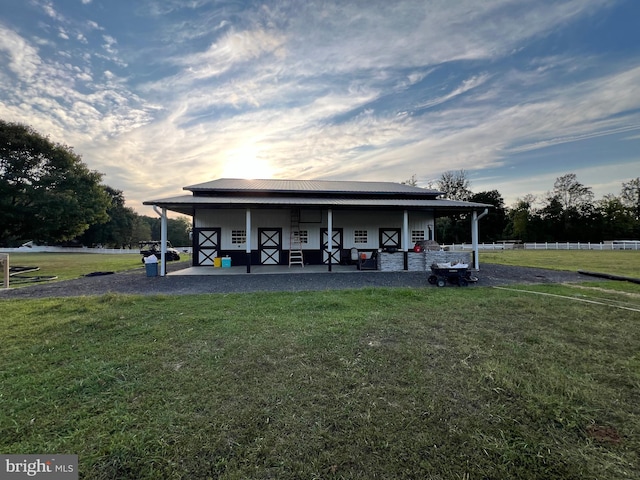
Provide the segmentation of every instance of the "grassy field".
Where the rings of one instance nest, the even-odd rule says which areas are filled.
[[[640,478],[640,403],[640,285],[600,280],[579,285],[543,285],[515,287],[517,291],[486,288],[365,289],[357,291],[151,297],[116,295],[62,299],[0,301],[3,340],[0,355],[0,450],[4,453],[78,453],[81,479],[155,478],[290,479],[306,478],[561,479]],[[639,252],[483,252],[480,261],[628,274],[620,265],[630,265],[637,277]],[[11,263],[42,266],[41,273],[73,278],[95,271],[141,268],[138,255],[28,254]]]
[[[562,295],[568,298],[486,288],[365,289],[356,291],[148,297],[114,295],[65,299],[1,301],[0,328],[4,334],[0,356],[0,450],[4,453],[78,453],[81,478],[100,479],[127,478],[318,479],[322,478],[553,479],[640,478],[640,420],[640,290],[617,291],[613,282],[605,286],[526,286],[526,290]],[[603,305],[576,301],[585,299],[607,304]]]
[[[40,267],[39,271],[24,275],[35,276],[56,276],[58,280],[66,280],[80,277],[89,273],[100,271],[121,271],[139,268],[143,268],[140,255],[130,254],[102,254],[80,253],[10,253],[10,266],[35,266]],[[0,282],[2,281],[4,272],[0,272]],[[17,279],[14,286],[21,285]]]
[[[573,271],[582,270],[640,278],[640,251],[606,251],[584,250],[507,250],[503,251],[480,251],[480,262],[524,266]]]

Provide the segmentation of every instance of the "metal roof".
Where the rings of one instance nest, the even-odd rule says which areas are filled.
[[[154,205],[178,212],[191,215],[195,207],[238,208],[255,206],[264,208],[270,206],[276,207],[293,206],[336,208],[346,208],[350,207],[365,208],[386,208],[393,207],[431,209],[436,209],[440,211],[454,211],[480,209],[488,208],[493,206],[487,204],[440,199],[388,198],[381,199],[371,198],[341,198],[319,197],[300,197],[256,196],[216,196],[212,197],[202,196],[184,195],[162,199],[145,201],[143,205]]]
[[[220,193],[227,191],[233,192],[242,191],[248,191],[266,193],[290,193],[307,194],[312,193],[321,194],[386,194],[428,196],[434,196],[442,193],[438,191],[392,182],[341,181],[308,180],[260,179],[255,180],[222,178],[208,182],[184,187],[184,191]]]

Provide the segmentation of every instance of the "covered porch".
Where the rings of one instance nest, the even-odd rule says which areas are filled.
[[[240,266],[232,266],[228,268],[217,268],[209,266],[192,266],[167,273],[168,276],[216,276],[239,275],[249,275],[245,265]],[[261,274],[279,274],[288,275],[318,273],[327,273],[327,267],[323,265],[307,265],[304,267],[299,266],[273,265],[255,265],[252,266],[250,275]],[[368,270],[358,271],[356,265],[333,265],[332,273],[352,273],[357,272],[365,274],[371,272],[375,273],[378,270]]]

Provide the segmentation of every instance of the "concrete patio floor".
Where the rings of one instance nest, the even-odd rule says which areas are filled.
[[[297,265],[291,267],[284,265],[251,265],[251,273],[247,273],[247,269],[244,264],[243,266],[234,266],[227,268],[218,268],[210,266],[193,266],[167,273],[167,276],[215,276],[238,275],[271,274],[299,274],[322,273],[328,273],[328,265],[308,265],[304,267]],[[332,273],[353,273],[358,272],[365,273],[378,271],[372,270],[368,270],[358,271],[356,265],[332,265]]]

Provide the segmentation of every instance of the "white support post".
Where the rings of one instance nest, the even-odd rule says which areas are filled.
[[[404,270],[408,270],[408,262],[409,240],[409,231],[408,210],[404,210],[403,215],[403,224],[402,239],[403,261],[404,265],[403,266]]]
[[[246,258],[247,270],[246,268],[247,273],[251,273],[251,210],[247,208],[246,213],[246,250],[245,248],[246,254]]]
[[[328,209],[327,229],[328,241],[327,245],[328,253],[328,271],[332,271],[333,244],[333,228],[332,209]]]
[[[488,214],[488,209],[485,209],[483,213],[479,215],[476,210],[473,211],[472,218],[472,246],[474,254],[474,268],[477,272],[479,269],[479,255],[478,240],[479,236],[478,231],[478,223],[481,218]]]
[[[409,248],[409,220],[408,222],[409,215],[407,210],[404,210],[403,217],[403,222],[402,243],[402,247],[403,251],[408,252]]]
[[[478,215],[475,209],[472,214],[472,241],[474,256],[474,269],[479,271],[479,260],[478,237]]]
[[[166,276],[166,263],[167,241],[167,212],[166,208],[162,208],[161,221],[161,265],[160,276]]]

